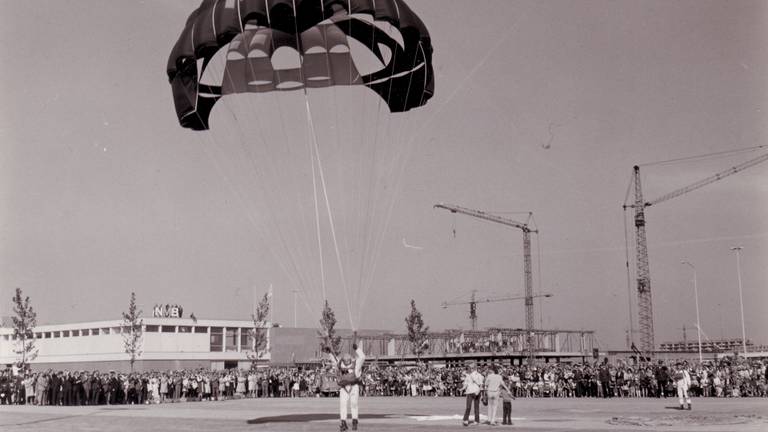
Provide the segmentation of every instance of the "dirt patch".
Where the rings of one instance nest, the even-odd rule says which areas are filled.
[[[768,423],[768,419],[758,415],[747,414],[743,415],[709,414],[679,414],[677,415],[669,415],[655,418],[631,416],[625,417],[614,417],[606,422],[609,424],[614,425],[645,426],[651,427],[668,426],[695,426],[718,425],[738,425]]]

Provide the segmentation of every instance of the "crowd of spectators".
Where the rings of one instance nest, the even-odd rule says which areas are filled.
[[[70,371],[28,371],[14,374],[10,368],[0,373],[0,404],[65,405],[146,404],[242,398],[316,397],[321,395],[323,379],[332,375],[325,367],[312,367],[272,367],[247,370],[204,370],[146,371],[134,373]],[[636,364],[620,361],[613,363],[596,361],[583,363],[555,363],[499,367],[499,372],[508,382],[515,397],[544,397],[557,398],[580,397],[606,398],[615,397],[675,397],[670,367],[672,362],[660,361]],[[363,373],[363,394],[370,396],[461,396],[463,379],[467,369],[421,365],[379,366],[369,363]],[[697,397],[768,397],[766,360],[728,358],[718,361],[692,362],[688,368],[692,379],[690,393]]]
[[[614,364],[606,362],[582,363],[560,363],[499,367],[499,373],[508,380],[515,397],[666,397],[675,395],[671,363],[663,361],[634,365],[621,361]],[[767,360],[744,361],[739,359],[716,362],[691,363],[689,369],[692,379],[690,394],[701,397],[768,397]],[[427,367],[416,368],[386,367],[368,370],[364,375],[366,394],[385,396],[461,396],[463,379],[466,370],[459,368],[436,369]]]

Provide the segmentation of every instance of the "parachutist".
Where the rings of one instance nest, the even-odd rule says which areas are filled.
[[[362,372],[362,367],[365,360],[365,355],[361,347],[356,343],[352,345],[356,353],[354,357],[347,353],[338,358],[331,353],[330,350],[327,351],[328,357],[337,373],[337,382],[340,388],[339,393],[340,403],[339,407],[340,419],[340,431],[343,432],[347,430],[347,410],[351,411],[352,423],[352,431],[357,430],[359,414],[358,404]]]

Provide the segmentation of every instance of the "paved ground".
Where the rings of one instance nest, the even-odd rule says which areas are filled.
[[[694,400],[694,411],[678,411],[675,399],[616,399],[606,400],[584,399],[519,399],[513,403],[513,426],[474,425],[466,429],[460,425],[460,416],[463,412],[463,400],[459,398],[363,398],[360,431],[412,431],[423,432],[457,430],[502,429],[528,431],[683,431],[710,432],[720,431],[757,432],[768,431],[768,399],[718,399]],[[86,431],[111,432],[134,431],[190,432],[195,431],[338,431],[338,399],[298,399],[238,400],[218,402],[195,402],[147,406],[73,407],[0,406],[0,431],[32,431],[39,432]]]

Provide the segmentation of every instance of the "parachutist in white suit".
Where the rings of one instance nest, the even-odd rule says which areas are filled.
[[[685,409],[684,403],[687,403],[688,410],[691,410],[691,399],[689,394],[689,390],[691,383],[691,378],[688,369],[687,362],[683,363],[677,363],[675,367],[674,375],[673,375],[681,409]]]
[[[358,427],[358,421],[359,407],[358,403],[360,390],[362,367],[365,359],[365,355],[361,347],[353,343],[353,348],[355,352],[354,358],[349,354],[345,352],[339,359],[331,353],[329,348],[325,350],[338,374],[337,381],[340,388],[339,396],[340,400],[339,410],[340,414],[340,432],[344,432],[348,430],[346,419],[348,406],[352,417],[352,430],[356,431]]]

